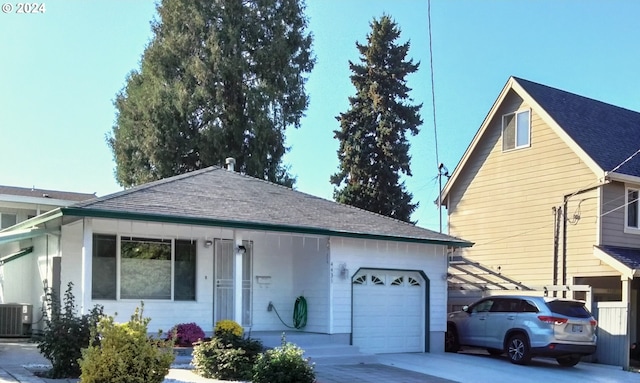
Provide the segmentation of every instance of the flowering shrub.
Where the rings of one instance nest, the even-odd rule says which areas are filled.
[[[221,320],[216,323],[214,330],[214,334],[217,336],[228,334],[231,334],[240,337],[243,335],[244,330],[239,324],[232,320]]]
[[[167,338],[169,339],[173,339],[175,334],[175,340],[177,345],[184,346],[191,346],[195,342],[204,339],[205,335],[203,330],[195,323],[183,323],[175,326],[169,331]]]

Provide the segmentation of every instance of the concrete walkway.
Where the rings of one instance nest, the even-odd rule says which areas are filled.
[[[588,382],[593,383],[640,383],[640,374],[623,370],[619,367],[581,362],[577,366],[569,368],[561,367],[553,359],[534,359],[530,365],[520,366],[510,363],[504,356],[494,357],[483,351],[472,351],[458,354],[430,353],[400,354],[376,354],[375,363],[361,363],[355,359],[345,358],[333,364],[320,363],[315,366],[317,383],[461,383],[499,383],[503,382],[534,383],[546,382],[561,383]],[[39,353],[36,344],[23,340],[9,341],[0,338],[0,383],[77,383],[79,380],[64,380],[44,379],[33,375],[32,370],[50,368],[48,361]],[[203,378],[189,369],[190,356],[178,356],[164,382],[169,383],[220,383],[224,381]]]
[[[316,378],[317,383],[422,383],[426,382],[439,383],[455,383],[455,381],[428,375],[424,373],[405,370],[393,366],[376,363],[364,364],[355,359],[346,358],[335,364],[319,364],[315,366]],[[41,378],[34,375],[32,371],[44,371],[50,368],[50,363],[39,352],[36,344],[25,340],[0,339],[0,383],[77,383],[79,379],[53,379]],[[169,383],[216,383],[229,382],[201,377],[193,372],[189,367],[190,356],[178,356],[164,382]]]

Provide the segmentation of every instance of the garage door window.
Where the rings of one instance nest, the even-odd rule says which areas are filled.
[[[365,274],[360,276],[355,279],[354,278],[353,284],[356,285],[364,285],[368,284],[373,285],[385,285],[384,278],[384,276],[369,275]]]
[[[353,284],[357,285],[361,285],[366,284],[367,275],[362,275],[358,277],[353,281]]]

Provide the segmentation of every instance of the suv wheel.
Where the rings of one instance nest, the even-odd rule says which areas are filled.
[[[526,364],[530,361],[532,356],[530,351],[530,347],[527,338],[521,334],[517,334],[510,337],[508,341],[507,348],[508,355],[511,362],[515,364]]]
[[[445,334],[445,352],[450,352],[455,353],[459,351],[460,347],[459,341],[456,329],[454,325],[449,324],[447,327],[447,331]]]
[[[581,359],[581,355],[573,354],[574,355],[570,355],[561,357],[557,357],[556,360],[557,361],[559,365],[566,367],[570,367],[574,366],[579,363]]]

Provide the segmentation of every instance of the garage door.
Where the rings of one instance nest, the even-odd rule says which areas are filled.
[[[361,352],[376,353],[424,352],[425,340],[425,313],[426,301],[425,297],[426,285],[424,278],[416,272],[389,270],[364,270],[359,271],[352,279],[353,287],[353,344],[360,347]]]

